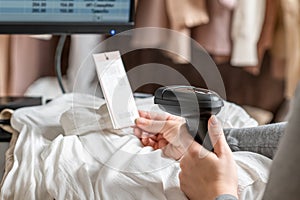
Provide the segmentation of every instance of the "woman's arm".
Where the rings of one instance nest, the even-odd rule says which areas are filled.
[[[288,123],[284,122],[282,123],[276,123],[262,126],[247,128],[240,128],[224,129],[224,133],[228,144],[232,151],[249,151],[261,154],[268,157],[272,159],[278,147],[278,144],[280,139],[284,133]]]

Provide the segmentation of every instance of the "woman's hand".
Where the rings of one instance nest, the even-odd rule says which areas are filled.
[[[214,152],[210,152],[196,142],[191,145],[186,154],[182,158],[180,163],[181,171],[179,175],[181,189],[187,196],[191,200],[197,199],[214,200],[218,196],[222,194],[230,194],[237,197],[237,184],[238,184],[236,164],[233,158],[232,153],[227,143],[221,126],[216,117],[212,116],[208,123],[209,136],[214,147]]]
[[[191,199],[213,199],[222,194],[230,194],[237,197],[237,173],[236,164],[233,158],[232,153],[227,143],[221,126],[216,117],[212,116],[208,123],[209,136],[214,147],[214,152],[209,151],[193,140],[193,139],[188,132],[185,121],[183,118],[177,116],[166,114],[151,113],[140,111],[140,117],[136,121],[136,126],[134,129],[134,133],[140,138],[143,145],[152,147],[155,149],[162,149],[167,156],[177,159],[183,157],[180,163],[181,171],[179,175],[181,190]]]
[[[146,146],[150,146],[156,149],[162,149],[165,155],[172,158],[177,159],[181,158],[186,150],[190,145],[192,143],[193,139],[188,132],[186,125],[185,119],[180,117],[168,114],[155,113],[151,113],[142,111],[139,111],[140,117],[136,121],[136,126],[134,130],[135,135],[140,138],[143,145]]]

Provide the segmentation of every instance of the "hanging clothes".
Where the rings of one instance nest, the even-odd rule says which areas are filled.
[[[233,43],[231,61],[232,66],[255,66],[258,64],[257,47],[257,43],[259,39],[261,33],[265,15],[266,0],[239,0],[236,5],[236,7],[234,10],[232,22],[232,30],[231,34]]]
[[[190,36],[190,28],[202,24],[208,23],[209,20],[208,15],[206,8],[206,1],[204,0],[139,0],[137,5],[136,16],[135,22],[136,28],[148,27],[152,27],[167,28],[184,34]],[[162,46],[167,46],[173,49],[176,49],[180,51],[180,55],[174,55],[170,53],[167,53],[175,62],[180,63],[185,63],[189,61],[191,56],[191,52],[190,39],[189,37],[180,37],[180,40],[161,33],[155,33],[158,35],[154,35],[150,32],[148,36],[147,33],[142,35],[135,34],[133,38],[133,45],[138,47],[146,45],[155,48]]]
[[[254,75],[259,75],[262,64],[262,61],[266,51],[270,49],[271,49],[273,43],[273,39],[275,31],[275,26],[278,13],[279,5],[279,0],[266,0],[266,8],[264,21],[261,34],[258,42],[257,45],[258,64],[255,66],[244,67],[245,70],[250,73]]]
[[[286,57],[286,53],[285,35],[283,17],[283,12],[280,0],[279,3],[278,7],[278,11],[275,28],[273,39],[273,43],[272,47],[270,51],[271,57],[271,76],[278,80],[283,80],[285,76]]]
[[[280,5],[279,14],[277,22],[272,50],[272,73],[274,77],[285,80],[285,97],[290,100],[294,95],[297,84],[300,79],[300,2],[297,0],[280,0]]]
[[[286,53],[286,78],[285,76],[286,84],[286,89],[285,94],[287,98],[292,98],[296,89],[298,81],[300,80],[300,4],[299,0],[281,0],[281,4],[283,9],[283,16],[285,33]]]
[[[205,24],[209,22],[209,19],[206,6],[206,0],[185,0],[185,2],[181,0],[166,0],[166,6],[171,30],[174,30],[189,36],[191,35],[191,28],[201,24]],[[179,50],[180,55],[176,55],[170,54],[168,55],[177,63],[188,63],[191,59],[191,41],[190,37],[181,37],[179,38],[172,34],[168,40],[167,46],[171,49],[175,49]]]
[[[205,50],[213,56],[230,56],[231,52],[231,41],[230,30],[231,24],[232,10],[234,7],[233,1],[227,2],[224,0],[221,1],[217,0],[207,0],[207,8],[209,15],[209,23],[205,24],[192,28],[192,38],[196,40]]]
[[[199,24],[208,23],[209,20],[208,15],[206,9],[206,1],[204,0],[165,0],[166,2],[166,7],[171,29],[180,31],[189,28],[199,25]]]
[[[166,9],[165,0],[139,0],[136,8],[135,23],[135,28],[151,27],[168,28],[169,26],[168,15],[167,17]],[[167,36],[159,34],[157,35],[151,35],[149,32],[149,35],[141,35],[135,34],[132,42],[134,46],[140,46],[147,45],[155,47],[159,46],[162,43],[167,39]]]

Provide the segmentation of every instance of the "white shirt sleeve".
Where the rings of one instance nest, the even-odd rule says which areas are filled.
[[[231,63],[234,66],[254,66],[258,64],[257,49],[257,43],[260,37],[265,16],[266,0],[238,0],[238,1],[233,14],[232,29],[232,33],[231,31],[233,45]]]

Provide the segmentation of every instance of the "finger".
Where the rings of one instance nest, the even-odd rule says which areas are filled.
[[[212,115],[208,122],[208,130],[211,141],[214,148],[214,152],[218,155],[218,157],[225,153],[229,150],[230,152],[230,149],[226,141],[221,124],[218,120],[216,116]]]
[[[149,140],[149,138],[141,138],[141,141],[144,146],[148,146]]]
[[[140,110],[137,112],[139,112],[139,116],[145,118],[150,119],[150,115],[149,112]]]
[[[164,132],[162,134],[165,139],[170,143],[176,147],[183,147],[187,149],[191,144],[194,140],[192,136],[189,133],[187,129],[186,124],[178,123],[178,121],[173,121],[169,120],[171,121],[167,121],[164,128]]]
[[[164,139],[159,139],[158,142],[158,148],[161,149],[167,145],[168,145],[168,141]]]
[[[150,138],[155,141],[157,142],[158,141],[157,136],[158,135],[148,134],[149,138]]]
[[[154,134],[150,134],[144,131],[142,131],[141,138],[149,138],[151,137],[149,136]]]
[[[150,134],[146,132],[145,132],[139,128],[134,128],[133,131],[135,136],[141,139],[142,138],[150,138],[155,141],[158,141],[158,135]]]
[[[163,134],[157,134],[157,140],[160,140],[165,138],[161,135]]]
[[[171,115],[166,113],[150,112],[144,111],[139,110],[139,113],[140,117],[148,119],[158,120],[160,121],[164,121],[168,119],[168,117],[172,116]]]
[[[157,135],[147,133],[147,132],[142,131],[141,139],[142,138],[150,138],[155,141],[158,141],[157,136]]]
[[[158,144],[158,142],[156,142],[153,147],[154,151],[155,150],[159,149]]]
[[[155,150],[157,146],[157,142],[150,138],[148,140],[148,146],[150,146],[154,148]]]
[[[142,130],[139,128],[134,128],[133,131],[135,136],[139,138],[143,137],[142,136]]]
[[[165,127],[166,121],[160,121],[154,120],[143,118],[137,118],[135,121],[136,125],[141,129],[149,133],[154,133],[152,134],[160,133],[162,132],[164,127]]]

